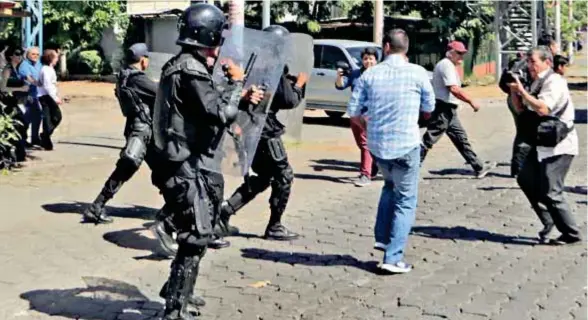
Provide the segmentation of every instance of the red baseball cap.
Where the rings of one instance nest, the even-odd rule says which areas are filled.
[[[459,41],[450,41],[448,45],[448,49],[454,50],[460,53],[464,53],[467,52],[467,49],[463,43]]]

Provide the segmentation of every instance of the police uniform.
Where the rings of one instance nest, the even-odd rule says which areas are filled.
[[[255,153],[251,168],[257,175],[250,178],[236,190],[234,194],[222,205],[217,233],[219,236],[239,233],[238,229],[228,225],[230,217],[271,185],[272,190],[269,201],[271,213],[264,237],[268,239],[281,240],[290,240],[298,238],[297,234],[284,227],[281,223],[281,218],[286,208],[289,199],[294,176],[281,137],[284,133],[284,125],[279,122],[276,115],[279,110],[296,108],[302,98],[302,89],[296,86],[287,73],[287,67],[283,75],[282,75],[268,114],[259,144]],[[280,26],[269,26],[264,31],[276,33],[281,36],[287,35],[288,31]]]
[[[219,168],[214,172],[220,172],[220,161],[217,156],[228,125],[236,118],[243,85],[241,81],[234,81],[221,92],[216,89],[206,62],[206,57],[200,55],[199,49],[220,47],[222,29],[226,28],[226,20],[222,12],[214,6],[200,3],[189,7],[180,18],[179,29],[180,37],[176,43],[182,47],[182,52],[173,58],[164,65],[155,106],[153,126],[155,147],[165,165],[157,166],[153,172],[152,181],[160,187],[177,233],[178,250],[171,267],[170,275],[161,292],[166,301],[164,319],[193,319],[188,309],[199,270],[199,264],[212,237],[214,213],[211,209],[213,201],[210,196],[210,190],[215,189],[209,175],[199,168]]]
[[[126,121],[124,132],[126,143],[121,153],[115,169],[107,180],[102,190],[95,200],[83,213],[85,222],[102,223],[112,222],[112,218],[107,215],[104,208],[106,203],[115,195],[125,182],[129,180],[138,170],[145,159],[151,168],[153,153],[150,146],[152,142],[151,119],[157,88],[156,84],[141,70],[132,65],[128,65],[118,73],[115,93]],[[130,47],[127,53],[127,59],[131,62],[139,62],[140,58],[148,56],[147,46],[141,42]]]

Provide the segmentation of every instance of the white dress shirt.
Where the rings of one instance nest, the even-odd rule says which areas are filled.
[[[553,116],[561,110],[569,103],[565,112],[561,115],[560,120],[564,122],[569,127],[574,126],[575,115],[575,111],[566,80],[560,75],[556,73],[552,73],[544,83],[538,95],[538,99],[545,103],[550,111],[549,115]],[[554,156],[566,154],[571,155],[578,155],[579,151],[578,138],[575,127],[563,140],[554,147],[548,147],[538,146],[537,149],[539,163],[543,160]],[[539,74],[539,78],[543,78],[547,75],[549,70],[545,70]],[[536,79],[531,86],[531,93],[537,86],[538,82]]]

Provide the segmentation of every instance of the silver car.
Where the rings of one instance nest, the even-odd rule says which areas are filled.
[[[348,64],[352,70],[359,69],[362,65],[361,52],[367,47],[375,47],[378,51],[378,61],[381,56],[381,46],[371,42],[344,40],[316,39],[314,42],[314,66],[311,77],[306,89],[307,109],[318,109],[325,110],[328,116],[335,118],[339,118],[345,114],[348,101],[351,95],[351,89],[342,90],[338,90],[334,87],[337,76],[337,62],[344,62]]]
[[[382,52],[380,45],[370,42],[348,40],[330,39],[316,39],[314,42],[314,66],[311,77],[306,89],[307,109],[317,109],[324,110],[329,117],[334,118],[340,118],[345,114],[348,102],[351,95],[351,89],[341,90],[335,89],[335,83],[337,76],[337,62],[345,62],[352,70],[361,69],[362,63],[361,52],[367,47],[375,47],[378,51],[378,62],[381,58]],[[428,71],[430,81],[432,78],[432,72]]]

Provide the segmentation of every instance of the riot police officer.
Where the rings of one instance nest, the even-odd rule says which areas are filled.
[[[135,43],[126,52],[126,59],[127,65],[118,73],[115,93],[123,114],[126,118],[124,134],[127,143],[121,153],[115,169],[107,180],[102,190],[94,201],[83,213],[83,222],[100,223],[112,223],[112,218],[105,213],[105,204],[115,195],[125,182],[129,180],[138,170],[143,161],[147,157],[148,166],[151,154],[150,147],[152,137],[151,124],[152,111],[155,100],[157,85],[143,72],[149,67],[149,56],[146,44],[142,43]]]
[[[293,240],[299,238],[298,234],[289,230],[280,222],[288,202],[294,176],[292,168],[289,163],[281,136],[284,132],[284,126],[277,118],[277,111],[284,109],[292,109],[299,105],[302,95],[302,89],[308,79],[308,75],[303,73],[295,77],[288,74],[287,65],[281,78],[269,111],[259,144],[255,153],[251,168],[257,175],[249,178],[247,182],[241,185],[229,199],[222,204],[218,227],[215,233],[219,236],[233,235],[238,233],[238,228],[229,225],[230,216],[248,203],[271,185],[272,191],[269,199],[271,214],[264,236],[266,239],[279,240]],[[271,25],[263,30],[283,37],[289,34],[288,30],[281,26]]]
[[[227,25],[222,11],[212,5],[201,3],[187,8],[179,20],[179,37],[176,43],[182,48],[181,52],[164,65],[154,112],[153,128],[155,147],[165,165],[159,166],[153,171],[152,180],[161,190],[177,232],[178,251],[172,263],[170,275],[161,292],[166,301],[164,319],[194,319],[188,308],[199,270],[199,264],[212,237],[214,221],[210,192],[211,180],[199,169],[203,167],[209,168],[215,165],[217,150],[228,126],[233,122],[238,112],[237,108],[244,95],[252,103],[258,103],[262,96],[261,92],[251,90],[245,93],[243,87],[244,71],[239,67],[229,62],[226,74],[231,81],[222,91],[217,89],[211,78],[210,62],[218,56],[222,31]]]

